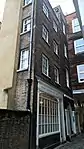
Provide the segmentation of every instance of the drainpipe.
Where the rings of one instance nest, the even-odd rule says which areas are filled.
[[[30,41],[30,48],[29,53],[28,68],[28,80],[27,78],[28,83],[28,87],[27,100],[27,111],[29,111],[30,120],[29,127],[29,135],[28,138],[29,136],[28,145],[28,149],[33,149],[31,148],[32,140],[32,116],[33,112],[31,102],[31,94],[32,80],[32,58],[33,44],[33,33],[34,19],[34,6],[35,0],[32,0],[32,7],[31,22],[31,26]]]
[[[33,42],[33,31],[34,21],[33,23],[34,19],[34,0],[32,0],[32,8],[31,21],[31,27],[30,40],[30,45],[29,54],[28,67],[28,90],[27,103],[27,110],[30,111],[31,111],[31,107],[30,104],[31,100],[30,99],[31,95],[31,91],[32,79],[32,75],[31,77],[32,71],[32,56]]]

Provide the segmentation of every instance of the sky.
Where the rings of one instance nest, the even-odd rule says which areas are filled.
[[[74,12],[75,10],[73,3],[73,0],[49,0],[52,6],[52,7],[56,7],[54,6],[60,5],[62,9],[64,14],[68,14]]]
[[[73,3],[73,0],[49,0],[53,8],[54,7],[58,5],[60,5],[62,9],[64,14],[68,14],[74,12],[75,11]],[[3,17],[4,5],[6,0],[0,0],[0,20],[1,22]]]

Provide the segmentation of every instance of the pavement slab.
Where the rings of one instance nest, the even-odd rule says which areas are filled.
[[[84,134],[81,134],[77,136],[72,138],[71,141],[72,142],[68,142],[54,149],[84,149]]]

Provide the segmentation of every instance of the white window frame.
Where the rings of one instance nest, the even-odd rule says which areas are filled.
[[[31,19],[29,18],[27,18],[23,20],[23,22],[22,26],[23,24],[22,29],[22,33],[29,32],[31,29]],[[27,26],[27,30],[25,32],[25,26]],[[27,22],[26,23],[26,21],[27,21]]]
[[[59,53],[59,46],[55,40],[53,40],[53,44],[54,52],[57,56]]]
[[[58,69],[55,65],[54,69],[55,81],[58,85],[59,83],[59,67]]]
[[[53,28],[55,31],[56,33],[58,29],[57,25],[53,19]]]
[[[44,14],[48,17],[46,18],[49,18],[49,11],[45,3],[43,1],[43,10]]]
[[[80,74],[84,74],[84,71],[81,71],[80,73],[79,67],[84,66],[84,64],[80,64],[82,65],[77,65],[77,68],[78,80],[79,83],[83,83],[84,81],[84,80],[81,80],[80,78]]]
[[[74,41],[75,54],[82,53],[84,51],[81,52],[80,50],[78,53],[77,48],[80,47],[84,46],[84,44],[82,44],[78,46],[76,46],[76,41],[84,38],[81,38]]]
[[[30,4],[31,2],[32,4],[32,0],[24,0],[24,4],[25,6]]]
[[[39,102],[39,109],[40,107],[39,114],[39,138],[40,138],[54,134],[59,133],[60,131],[59,116],[59,105],[58,100],[52,99],[46,96],[44,96],[40,95]]]
[[[76,18],[72,20],[72,27],[73,33],[75,33],[81,31],[80,24],[76,25],[75,22],[76,19],[78,22],[78,18]],[[76,27],[78,27],[79,25],[79,28],[76,32]]]
[[[43,54],[42,55],[42,73],[47,76],[49,76],[49,61],[47,57]],[[44,58],[47,62],[47,70],[46,71],[47,73],[44,72],[44,67],[43,69],[44,65],[43,67],[44,63],[43,65],[44,60],[43,60]]]
[[[65,35],[66,31],[66,27],[64,23],[63,24],[63,32]]]
[[[67,48],[66,44],[64,44],[64,56],[67,58],[68,57]]]
[[[49,39],[48,35],[49,37],[49,33],[47,29],[43,24],[42,26],[42,37],[48,44],[48,37]]]
[[[20,60],[20,65],[19,70],[23,70],[28,69],[28,65],[29,55],[29,50],[27,49],[23,49],[22,51],[21,49]],[[27,58],[26,56],[23,60],[23,52],[25,52],[27,56]],[[23,67],[23,61],[25,61],[26,65],[26,67]]]
[[[70,87],[70,83],[69,76],[69,72],[67,68],[66,70],[66,83],[68,88]]]

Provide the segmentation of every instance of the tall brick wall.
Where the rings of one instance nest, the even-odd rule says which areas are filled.
[[[10,111],[4,110],[0,110],[0,149],[28,149],[29,129],[29,123],[30,121],[28,112],[20,112]]]
[[[26,110],[27,104],[27,100],[28,86],[27,77],[28,79],[28,71],[24,71],[26,72],[20,72],[17,74],[16,89],[15,96],[14,100],[15,106],[14,105],[15,110]]]

